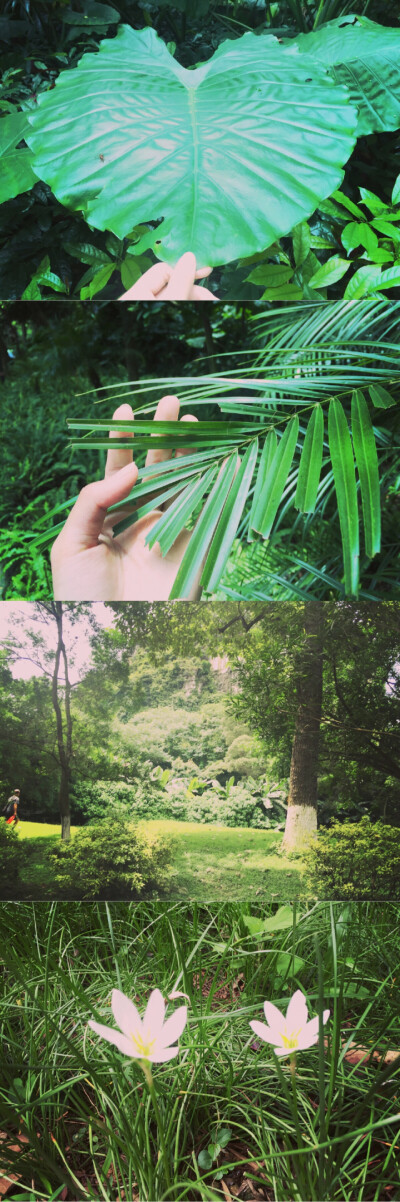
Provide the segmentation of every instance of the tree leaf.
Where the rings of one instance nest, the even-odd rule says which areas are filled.
[[[191,71],[179,65],[151,27],[141,31],[119,25],[116,37],[102,41],[97,53],[85,53],[75,69],[62,71],[53,89],[39,95],[37,111],[29,116],[31,130],[27,140],[34,153],[34,169],[64,205],[81,210],[91,226],[111,230],[121,239],[141,222],[162,221],[153,232],[152,246],[157,256],[173,263],[183,251],[193,250],[199,265],[215,265],[253,254],[269,245],[314,211],[319,202],[341,184],[342,168],[353,148],[357,112],[348,102],[347,90],[333,84],[322,66],[299,55],[295,47],[284,47],[273,37],[261,38],[249,31],[239,39],[222,43],[211,59]]]
[[[295,39],[300,51],[318,57],[318,61],[329,67],[334,79],[348,87],[352,103],[357,105],[359,112],[357,136],[377,131],[394,130],[400,126],[400,29],[380,25],[364,17],[351,15],[339,17],[323,25],[314,32],[300,35]]]
[[[379,288],[382,271],[379,267],[372,265],[368,265],[356,271],[349,281],[344,292],[344,300],[356,300],[375,292]]]
[[[206,553],[230,489],[237,465],[237,454],[235,453],[225,461],[195,527],[184,555],[170,594],[170,599],[184,599],[189,597],[203,560]]]
[[[371,419],[365,397],[359,389],[352,393],[351,413],[353,446],[360,482],[365,535],[365,550],[368,557],[372,558],[380,551],[381,531],[381,514],[379,472],[377,452]]]
[[[296,267],[301,266],[306,259],[311,248],[312,240],[312,236],[307,222],[300,222],[292,231],[292,235],[293,251]]]
[[[330,402],[328,414],[328,434],[334,480],[338,505],[339,519],[343,544],[345,589],[347,595],[358,595],[359,563],[359,527],[354,459],[348,426],[341,402],[335,399]]]
[[[257,476],[256,490],[250,525],[265,538],[268,538],[275,518],[290,469],[297,441],[299,428],[299,419],[296,414],[288,423],[284,433],[275,450],[272,442],[266,455],[264,477]]]
[[[253,475],[258,453],[258,441],[256,438],[248,448],[236,476],[229,493],[211,545],[201,579],[201,583],[204,589],[211,591],[217,587],[227,562],[246,501]]]
[[[343,275],[349,270],[350,262],[337,255],[332,255],[325,264],[318,268],[314,275],[312,275],[308,282],[310,287],[314,288],[324,287],[334,283],[343,277]]]
[[[324,421],[323,411],[320,405],[316,405],[309,420],[302,450],[298,479],[294,503],[296,508],[303,512],[311,512],[315,506],[321,470],[323,453]]]
[[[109,262],[99,269],[87,286],[81,288],[80,293],[80,300],[90,300],[101,291],[102,291],[108,282],[116,267],[115,263]]]
[[[397,177],[393,186],[391,198],[393,205],[400,204],[400,173]]]

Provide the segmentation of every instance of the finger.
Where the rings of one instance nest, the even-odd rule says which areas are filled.
[[[123,300],[135,299],[144,300],[153,299],[168,283],[174,269],[168,264],[164,262],[158,262],[148,269],[134,285],[118,299]]]
[[[213,293],[209,290],[203,287],[194,284],[189,297],[190,300],[198,300],[202,301],[209,300],[216,301],[220,299]]]
[[[178,421],[180,404],[177,397],[168,395],[162,398],[159,403],[156,410],[154,420],[157,421]],[[172,455],[172,450],[161,448],[156,448],[153,450],[149,450],[146,459],[146,466],[169,460]]]
[[[164,290],[162,299],[179,300],[189,300],[194,282],[196,270],[196,260],[193,252],[187,252],[181,257],[173,270],[167,286]]]
[[[175,458],[181,457],[191,453],[193,448],[189,447],[185,447],[177,450],[175,454]],[[189,423],[193,422],[197,422],[198,420],[193,414],[187,414],[183,415],[180,421]]]
[[[96,546],[103,528],[108,507],[117,503],[126,498],[137,480],[138,470],[136,464],[131,462],[119,471],[101,481],[90,484],[83,488],[61,532],[52,549],[52,563],[59,558],[69,557]]]
[[[133,435],[124,431],[112,430],[110,433],[110,440],[114,439],[127,439],[127,448],[114,450],[110,448],[107,454],[105,473],[105,478],[109,478],[113,474],[132,462],[133,458],[133,452],[132,443]],[[122,403],[116,410],[113,415],[113,420],[133,420],[134,415],[131,406],[127,403]]]

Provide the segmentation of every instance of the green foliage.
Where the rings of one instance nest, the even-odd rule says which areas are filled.
[[[369,134],[376,130],[397,129],[400,124],[400,74],[399,59],[400,31],[394,28],[382,27],[365,17],[352,15],[346,16],[341,15],[309,34],[302,34],[295,40],[300,52],[318,58],[319,62],[327,67],[335,81],[345,85],[349,90],[351,102],[357,106],[358,112],[357,135]]]
[[[227,368],[220,374],[161,383],[179,392],[184,405],[217,401],[222,417],[219,422],[200,419],[191,432],[191,452],[177,464],[175,459],[139,469],[138,483],[118,511],[127,506],[128,517],[114,527],[116,532],[150,511],[154,502],[146,500],[150,479],[156,476],[161,495],[174,483],[182,488],[146,538],[150,547],[158,540],[164,555],[185,526],[194,528],[169,598],[188,598],[198,572],[204,591],[217,588],[224,576],[236,537],[243,547],[260,539],[271,548],[277,543],[281,559],[284,534],[291,540],[284,518],[292,501],[300,511],[300,518],[291,524],[296,536],[313,541],[323,530],[326,536],[324,552],[332,566],[332,531],[344,567],[336,561],[336,589],[357,597],[360,585],[360,566],[369,573],[368,561],[380,552],[382,475],[379,470],[378,452],[395,488],[398,456],[390,451],[385,430],[376,429],[376,384],[392,379],[385,404],[396,408],[400,363],[397,301],[390,336],[383,325],[380,345],[367,330],[374,303],[349,308],[343,302],[335,307],[278,319],[276,312],[257,315],[259,351],[249,367],[249,355],[237,356],[237,371]],[[136,446],[180,447],[185,436],[182,423],[157,423],[157,429],[142,413],[134,391],[135,421],[118,422],[119,429],[134,432]],[[94,422],[85,419],[69,421],[71,431],[82,431],[84,438],[75,444],[80,449],[105,449],[113,421],[101,419]],[[349,327],[347,318],[351,314],[356,335]],[[320,578],[326,580],[329,574],[324,566]],[[360,530],[363,523],[364,541],[360,548]],[[234,387],[245,395],[231,396]],[[305,553],[297,565],[304,567]],[[302,594],[297,583],[293,593]],[[132,501],[138,504],[132,516]]]
[[[18,832],[14,825],[8,826],[4,817],[0,817],[0,875],[2,883],[2,896],[15,900],[18,895],[20,883],[20,871],[25,867],[29,857],[29,853],[19,839]]]
[[[119,820],[95,823],[77,831],[73,839],[67,844],[61,844],[49,854],[58,896],[93,898],[103,900],[117,896],[131,898],[147,893],[164,891],[167,885],[173,845],[171,840],[152,831],[148,834],[144,828]]]
[[[307,871],[307,883],[311,891],[322,897],[354,899],[400,899],[400,828],[387,825],[380,821],[373,823],[365,816],[359,823],[334,821],[329,829],[320,831],[306,855]]]

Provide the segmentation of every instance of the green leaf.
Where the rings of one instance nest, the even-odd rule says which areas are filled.
[[[348,300],[354,300],[359,299],[377,291],[380,283],[381,274],[381,269],[373,265],[368,265],[357,270],[346,286],[343,299]]]
[[[28,116],[27,112],[14,112],[0,118],[0,204],[5,202],[32,188],[34,184],[38,182],[38,178],[32,167],[33,155],[31,149],[25,147],[17,149],[18,143],[25,138],[29,128]]]
[[[155,542],[159,542],[162,555],[166,554],[182,530],[209,486],[214,480],[216,469],[214,465],[199,479],[191,480],[177,498],[174,504],[166,511],[147,536],[146,541],[150,547],[154,546]]]
[[[305,960],[301,957],[297,955],[292,956],[290,952],[283,951],[278,954],[275,963],[275,970],[278,976],[286,977],[292,971],[296,976],[301,972],[305,965]]]
[[[384,201],[374,193],[364,187],[360,187],[360,195],[362,198],[363,202],[373,215],[374,216],[385,213],[388,207],[385,201]],[[399,49],[400,47],[400,39],[399,41]]]
[[[217,587],[227,562],[246,501],[253,475],[258,453],[258,440],[256,439],[250,445],[244,457],[231,488],[228,496],[209,551],[201,579],[201,583],[204,589],[211,591]]]
[[[359,389],[352,393],[351,413],[353,446],[360,482],[365,535],[365,549],[367,557],[372,558],[380,551],[381,531],[380,492],[378,459],[373,428],[368,408],[364,395]]]
[[[225,1146],[226,1147],[232,1137],[232,1129],[227,1127],[222,1127],[217,1130],[216,1134],[219,1144],[222,1150]]]
[[[324,287],[334,283],[341,279],[345,273],[349,270],[350,263],[338,255],[333,255],[325,264],[318,269],[308,282],[310,287],[314,288]]]
[[[141,265],[141,260],[135,258],[131,255],[127,255],[120,266],[121,280],[124,289],[127,291],[134,285],[143,273],[143,269]],[[150,262],[147,266],[151,266]]]
[[[359,554],[359,529],[355,469],[351,441],[347,423],[341,402],[335,399],[330,402],[328,414],[328,432],[333,474],[338,504],[339,519],[343,545],[345,590],[347,595],[358,595]]]
[[[299,428],[299,420],[297,414],[289,422],[275,450],[273,442],[270,443],[266,456],[262,474],[258,473],[250,524],[264,538],[268,538],[273,524],[290,470],[297,441]]]
[[[373,229],[367,223],[351,222],[346,225],[341,234],[341,241],[347,253],[361,245],[370,253],[378,247],[378,238]]]
[[[81,288],[80,293],[80,300],[90,300],[101,291],[103,290],[110,278],[116,268],[115,263],[108,263],[99,269],[94,276],[89,285]]]
[[[293,267],[279,264],[268,263],[261,264],[254,269],[247,278],[247,282],[268,286],[271,288],[278,287],[288,282],[293,275]]]
[[[316,56],[319,62],[329,68],[335,81],[348,86],[351,102],[357,105],[359,112],[357,136],[377,131],[394,130],[400,126],[400,29],[382,26],[363,17],[342,15],[323,25],[313,33],[299,35],[295,41],[302,53]]]
[[[284,905],[279,907],[276,913],[269,918],[265,920],[251,916],[243,916],[243,921],[250,934],[254,936],[263,938],[265,934],[275,933],[275,931],[284,930],[293,927],[293,909],[288,905]]]
[[[391,199],[393,205],[400,204],[400,173],[396,179],[392,190]]]
[[[312,236],[307,222],[300,222],[292,231],[292,235],[293,251],[296,267],[301,266],[307,257],[312,245]]]
[[[208,1151],[205,1149],[201,1150],[198,1156],[198,1164],[201,1169],[208,1170],[212,1168],[213,1161]]]
[[[381,408],[385,409],[391,407],[396,404],[396,401],[382,385],[378,384],[373,384],[369,386],[369,392],[371,400],[375,408]]]
[[[309,420],[301,456],[299,472],[294,504],[296,508],[303,512],[312,512],[315,506],[321,470],[323,453],[324,423],[323,411],[320,405],[316,405]]]
[[[75,69],[62,71],[54,88],[39,95],[36,113],[30,115],[29,145],[34,152],[34,169],[51,187],[57,198],[68,207],[81,210],[91,226],[111,230],[121,239],[141,222],[161,221],[153,233],[152,247],[159,257],[174,263],[182,252],[192,249],[199,265],[214,265],[250,255],[268,246],[315,210],[319,200],[329,195],[342,181],[342,168],[353,148],[357,116],[344,88],[333,86],[323,66],[300,57],[293,47],[284,47],[275,37],[261,38],[248,31],[240,39],[223,42],[210,60],[191,70],[180,66],[151,28],[139,31],[120,25],[116,37],[102,41],[96,53],[85,53]]]
[[[358,217],[361,221],[365,221],[365,216],[363,212],[346,194],[339,190],[333,193],[331,199],[352,213],[352,215]]]
[[[227,459],[219,473],[216,481],[195,527],[184,555],[170,594],[170,599],[184,599],[189,597],[215,529],[231,486],[237,464],[237,452]]]
[[[83,7],[84,11],[80,12],[70,9],[64,9],[62,13],[62,20],[67,24],[74,26],[82,26],[88,29],[95,28],[99,29],[118,23],[121,18],[117,10],[110,6],[96,1],[98,0],[85,0]]]

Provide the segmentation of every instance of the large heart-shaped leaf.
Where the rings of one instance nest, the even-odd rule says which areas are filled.
[[[352,102],[356,104],[359,110],[358,135],[379,131],[397,129],[400,125],[400,29],[384,27],[364,17],[351,15],[333,20],[312,33],[299,35],[295,40],[301,52],[309,54],[331,69],[334,79],[348,86]]]
[[[141,222],[162,221],[154,233],[153,246],[157,255],[173,263],[182,252],[192,250],[200,264],[216,265],[259,251],[296,225],[340,184],[342,169],[353,147],[357,113],[348,100],[347,90],[335,84],[324,67],[300,54],[296,46],[285,48],[273,37],[259,37],[249,32],[237,40],[224,42],[209,61],[190,71],[179,65],[152,29],[138,31],[120,25],[116,38],[101,42],[98,53],[84,54],[76,69],[62,72],[54,89],[40,96],[27,141],[33,150],[35,171],[49,184],[60,202],[82,211],[90,225],[111,230],[121,239]]]

